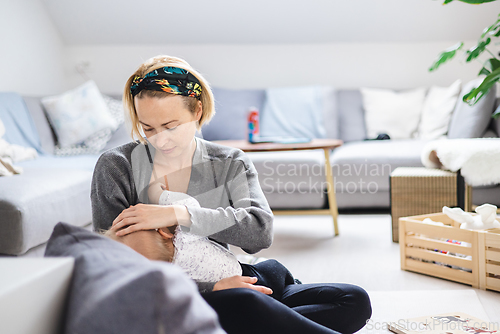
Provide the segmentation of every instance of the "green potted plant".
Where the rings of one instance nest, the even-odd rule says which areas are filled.
[[[482,75],[486,76],[478,87],[473,89],[463,97],[463,101],[471,105],[475,104],[500,80],[500,60],[486,47],[491,43],[492,39],[500,37],[500,13],[496,21],[484,29],[476,45],[465,52],[466,62],[470,62],[477,59],[483,52],[487,52],[491,57],[483,63],[483,67],[478,74],[478,76]],[[443,51],[429,69],[429,71],[434,71],[441,65],[454,57],[457,52],[463,47],[463,42],[460,42]],[[497,0],[457,0],[470,4],[478,4],[496,1]],[[500,117],[500,108],[494,112],[493,117]],[[455,0],[445,0],[443,4],[447,4]]]

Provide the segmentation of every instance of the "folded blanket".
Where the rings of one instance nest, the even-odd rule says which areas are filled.
[[[12,161],[8,158],[1,158],[0,156],[0,176],[9,176],[22,173],[23,169],[19,167],[12,165]]]
[[[421,159],[424,166],[430,168],[440,168],[449,170],[455,172],[459,170],[467,183],[472,186],[483,186],[496,184],[500,184],[500,138],[475,138],[473,139],[446,139],[429,142],[422,150]]]
[[[19,145],[11,144],[1,138],[5,132],[5,127],[0,119],[0,176],[9,176],[15,174],[19,174],[23,171],[21,167],[17,167],[12,164],[14,162],[18,162],[33,159],[38,156],[37,152],[34,148],[28,147],[24,147]]]

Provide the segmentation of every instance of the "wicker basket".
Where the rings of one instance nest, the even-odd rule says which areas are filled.
[[[401,269],[425,274],[471,285],[476,288],[489,289],[500,291],[500,229],[486,230],[474,230],[460,229],[458,223],[441,213],[399,218]],[[444,227],[422,222],[429,217],[432,221],[445,223]]]
[[[452,207],[457,206],[457,174],[451,172],[438,169],[405,167],[399,167],[392,172],[390,177],[391,197],[392,235],[393,241],[397,243],[399,239],[398,226],[398,219],[402,217],[417,215],[441,211],[443,206],[447,206]]]

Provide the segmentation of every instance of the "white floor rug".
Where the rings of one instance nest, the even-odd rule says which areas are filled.
[[[369,293],[371,299],[373,312],[370,323],[358,333],[389,333],[384,324],[402,319],[412,318],[452,312],[463,312],[488,322],[489,319],[475,291],[471,290],[454,290],[438,291],[434,290],[416,291],[374,291]]]

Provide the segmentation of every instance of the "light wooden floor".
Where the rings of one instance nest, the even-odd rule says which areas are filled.
[[[492,291],[482,291],[463,284],[400,270],[399,244],[391,242],[391,220],[389,214],[340,214],[339,221],[340,236],[333,237],[333,225],[331,217],[325,216],[275,216],[274,244],[268,249],[255,254],[256,257],[275,258],[289,268],[293,275],[304,283],[323,282],[344,282],[356,284],[363,287],[369,292],[381,291],[422,290],[472,290],[476,292],[490,320],[500,323],[500,293]],[[235,254],[245,254],[240,249],[232,248]]]

